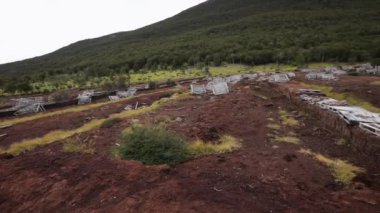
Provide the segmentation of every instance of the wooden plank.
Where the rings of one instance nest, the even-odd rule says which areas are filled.
[[[13,125],[3,125],[5,126],[0,126],[0,129],[3,129],[11,127]]]

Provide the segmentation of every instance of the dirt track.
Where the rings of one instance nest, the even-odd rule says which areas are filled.
[[[90,212],[224,212],[377,212],[380,208],[380,196],[379,163],[346,147],[335,143],[340,137],[336,132],[322,128],[307,114],[299,113],[296,109],[281,92],[281,88],[264,84],[245,82],[235,87],[233,93],[227,96],[213,97],[207,96],[178,102],[154,112],[138,117],[140,122],[148,124],[153,122],[163,115],[169,116],[174,120],[166,124],[169,130],[182,135],[190,141],[199,138],[212,141],[222,134],[230,134],[240,139],[243,147],[231,153],[216,155],[194,159],[174,167],[162,166],[144,166],[137,162],[115,160],[109,157],[109,148],[119,141],[121,131],[129,125],[130,120],[125,120],[108,129],[98,129],[74,137],[78,141],[92,141],[97,151],[94,155],[73,154],[62,152],[62,142],[52,144],[13,158],[0,160],[0,208],[4,212],[23,212],[27,211],[40,212]],[[348,161],[367,170],[365,174],[358,177],[350,187],[344,187],[336,183],[328,168],[321,164],[311,157],[299,153],[300,148],[307,148],[328,156]],[[299,145],[279,143],[272,140],[271,131],[267,126],[270,120],[279,123],[278,112],[280,108],[290,112],[301,124],[295,127],[284,126],[276,133],[280,135],[293,131],[301,141]]]

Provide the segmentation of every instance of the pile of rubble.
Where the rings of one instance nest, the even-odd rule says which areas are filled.
[[[276,83],[284,83],[289,82],[291,77],[289,76],[293,76],[294,73],[290,74],[284,73],[280,73],[276,74],[272,74],[270,77],[269,75],[269,82]]]
[[[318,80],[329,81],[338,80],[338,79],[335,75],[331,73],[316,72],[312,72],[307,74],[306,73],[305,78],[308,80]]]
[[[115,96],[109,96],[109,99],[112,101],[117,101],[123,98],[131,97],[135,95],[137,93],[137,89],[133,87],[130,88],[126,91],[117,91]]]
[[[13,114],[16,115],[22,115],[26,114],[42,112],[46,111],[44,107],[45,103],[44,98],[42,97],[29,97],[31,98],[26,98],[12,99],[11,101],[15,102],[14,103],[13,107],[11,109],[17,111]]]
[[[291,78],[295,77],[295,73],[290,72],[284,73],[259,72],[258,74],[242,74],[229,76],[225,77],[221,77],[209,78],[207,84],[198,84],[195,82],[192,83],[190,87],[191,90],[191,94],[196,95],[200,95],[205,94],[209,92],[215,95],[222,95],[230,93],[230,86],[235,84],[244,79],[251,80],[262,81],[266,81],[274,83],[284,83],[289,82]]]
[[[308,102],[308,103],[319,107],[324,110],[328,110],[337,114],[341,118],[348,124],[354,126],[358,126],[362,129],[370,133],[380,137],[380,113],[374,113],[360,107],[354,106],[349,106],[346,101],[341,101],[334,99],[326,97],[321,91],[315,90],[306,89],[302,89],[298,91],[298,93],[302,101]]]
[[[79,94],[77,100],[78,98],[78,105],[80,105],[87,104],[92,102],[92,96],[94,96],[94,90],[88,90],[84,91]]]
[[[261,82],[266,81],[273,83],[286,83],[296,76],[295,73],[291,72],[259,72],[258,75],[259,76],[257,80]]]
[[[301,71],[305,73],[306,73],[305,78],[308,80],[318,80],[329,81],[338,80],[340,75],[346,75],[347,73],[348,72],[344,70],[336,67],[328,67],[330,68],[316,69],[302,69]]]
[[[343,66],[342,69],[346,71],[359,73],[360,74],[378,75],[380,75],[380,66],[372,66],[371,64],[367,63],[366,64],[350,65]]]
[[[191,84],[190,88],[191,90],[191,94],[196,95],[202,95],[208,93],[206,92],[211,92],[215,95],[221,95],[228,94],[230,91],[229,86],[227,83],[222,81],[217,80],[215,81],[210,81],[206,86],[203,84]]]
[[[336,67],[331,67],[319,69],[302,69],[301,71],[305,73],[314,73],[331,74],[335,76],[345,75],[352,72],[360,74],[376,75],[380,75],[380,66],[372,66],[371,64],[367,63],[367,64],[347,65]]]
[[[207,84],[198,84],[194,82],[190,85],[190,88],[191,94],[196,95],[202,95],[207,93],[210,92],[215,95],[221,95],[228,94],[230,91],[230,87],[245,78],[252,79],[256,78],[257,76],[253,74],[251,75],[246,75],[248,76],[242,75],[234,75],[226,77],[221,77],[209,78]]]

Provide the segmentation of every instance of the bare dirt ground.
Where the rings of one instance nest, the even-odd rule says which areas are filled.
[[[16,157],[4,156],[0,159],[0,210],[4,212],[212,212],[380,212],[380,171],[378,159],[374,159],[354,151],[348,146],[336,144],[341,136],[335,131],[323,128],[308,113],[301,113],[281,92],[281,87],[265,83],[243,82],[235,86],[231,94],[224,96],[209,96],[197,97],[177,102],[153,112],[134,118],[145,124],[157,125],[156,121],[163,116],[171,117],[171,121],[165,123],[168,130],[181,135],[189,141],[199,138],[208,141],[217,139],[221,134],[229,134],[239,139],[243,147],[230,153],[208,156],[190,160],[177,166],[149,166],[133,161],[125,161],[113,159],[110,154],[111,147],[120,142],[121,132],[130,125],[130,119],[124,120],[107,129],[98,129],[75,136],[71,139],[80,142],[91,141],[96,150],[95,154],[77,154],[63,152],[63,141],[48,145]],[[324,155],[348,161],[367,170],[364,174],[358,176],[350,186],[343,186],[337,183],[328,168],[309,156],[299,153],[300,148],[307,148]],[[300,144],[279,143],[273,140],[273,130],[268,128],[269,123],[281,124],[278,114],[280,109],[285,110],[301,123],[296,126],[283,126],[274,133],[278,135],[285,135],[291,132],[299,138]],[[62,122],[51,118],[42,119],[36,128],[44,126],[43,120],[49,120],[49,125]]]

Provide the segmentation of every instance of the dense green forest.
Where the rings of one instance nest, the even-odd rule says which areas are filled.
[[[70,78],[74,81],[132,72],[143,72],[147,70],[160,70],[185,69],[189,67],[218,66],[224,63],[233,64],[258,65],[270,63],[297,64],[301,65],[310,62],[360,62],[380,59],[380,0],[210,0],[161,22],[130,32],[123,32],[78,42],[47,55],[18,62],[0,65],[0,87],[10,92],[17,90],[22,91],[30,91],[32,82],[42,82],[54,79]]]

